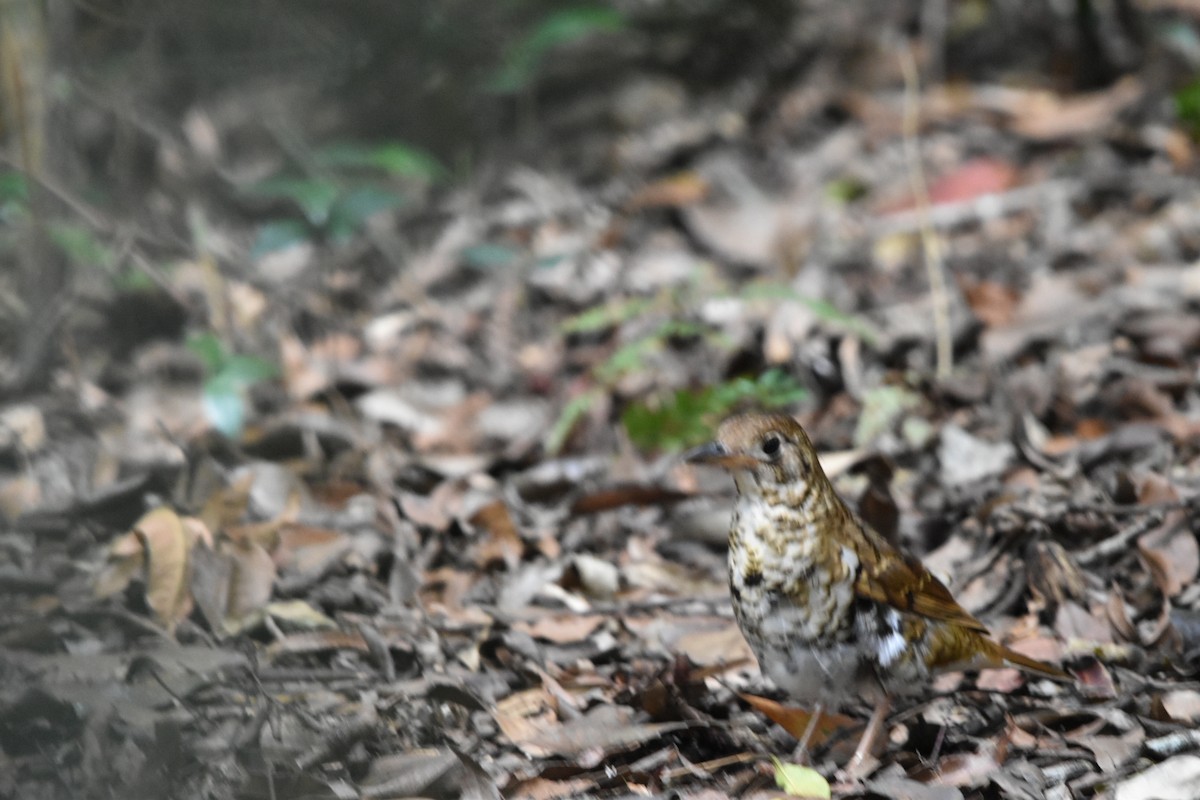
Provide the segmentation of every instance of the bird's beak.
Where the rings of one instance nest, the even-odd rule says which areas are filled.
[[[732,453],[723,443],[715,441],[700,446],[684,453],[683,458],[690,463],[707,464],[721,467],[727,469],[748,469],[757,465],[757,459],[743,454]]]

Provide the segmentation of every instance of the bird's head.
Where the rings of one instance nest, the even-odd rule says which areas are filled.
[[[722,467],[732,473],[740,493],[746,496],[791,497],[806,494],[810,487],[825,480],[814,447],[802,427],[790,416],[779,414],[748,414],[730,418],[719,426],[715,440],[686,453],[687,461]]]

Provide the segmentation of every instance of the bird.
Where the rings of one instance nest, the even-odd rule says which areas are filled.
[[[793,417],[775,413],[755,413],[730,417],[717,428],[715,440],[686,453],[687,462],[719,466],[732,474],[737,490],[728,539],[729,586],[734,615],[764,674],[793,701],[810,706],[810,717],[797,749],[804,751],[822,713],[857,697],[873,704],[873,711],[845,771],[851,775],[865,767],[895,696],[916,693],[940,672],[1012,666],[1044,678],[1072,681],[1068,672],[1012,650],[993,639],[986,626],[964,609],[943,583],[915,557],[892,544],[862,521],[843,501],[824,472],[809,436]]]

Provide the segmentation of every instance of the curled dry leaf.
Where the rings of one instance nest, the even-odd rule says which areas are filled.
[[[160,623],[170,631],[190,613],[193,604],[188,584],[189,566],[189,553],[194,543],[195,532],[189,532],[178,515],[170,508],[162,507],[145,514],[134,526],[133,531],[142,545],[146,556],[146,595],[147,603]]]
[[[1166,692],[1155,698],[1151,711],[1154,717],[1161,720],[1180,723],[1193,724],[1200,720],[1200,692],[1190,689],[1180,689]]]
[[[487,535],[486,539],[473,548],[473,560],[482,570],[498,563],[511,570],[517,566],[524,551],[524,545],[507,505],[501,500],[496,500],[479,509],[469,520],[471,524],[483,530]]]
[[[1166,597],[1175,597],[1185,588],[1193,583],[1200,572],[1200,549],[1195,535],[1186,524],[1187,516],[1182,510],[1169,513],[1158,528],[1145,534],[1138,539],[1138,551],[1151,573],[1156,584]]]
[[[811,722],[812,716],[811,711],[799,708],[785,706],[771,699],[746,693],[737,693],[740,698],[773,721],[797,739],[803,737]],[[813,747],[819,746],[841,730],[859,725],[859,722],[850,717],[834,713],[822,713],[813,730],[809,743]]]
[[[225,550],[233,565],[224,625],[229,632],[241,630],[245,623],[257,618],[257,614],[269,603],[276,575],[275,564],[264,548],[257,544],[237,545],[228,542]]]

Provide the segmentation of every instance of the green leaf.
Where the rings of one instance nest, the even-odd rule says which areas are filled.
[[[28,201],[28,185],[23,175],[17,172],[7,171],[0,173],[0,204],[14,202],[23,204]]]
[[[622,415],[622,422],[632,442],[639,447],[648,450],[674,450],[698,444],[710,438],[720,421],[745,403],[764,408],[777,408],[795,404],[806,396],[806,390],[784,371],[774,368],[753,379],[742,377],[698,390],[683,389],[675,391],[667,399],[657,398],[648,402],[631,404]]]
[[[905,413],[917,407],[921,401],[921,396],[906,387],[885,385],[874,388],[863,393],[862,406],[856,426],[853,440],[856,447],[865,446],[890,429]]]
[[[1182,88],[1176,91],[1174,95],[1174,101],[1176,113],[1180,121],[1193,138],[1200,138],[1200,77],[1197,77]]]
[[[256,259],[260,258],[268,254],[300,243],[309,241],[310,236],[308,227],[300,220],[277,220],[264,224],[260,227],[254,244],[251,250],[251,256]]]
[[[868,187],[858,179],[849,177],[832,180],[824,186],[826,196],[836,203],[847,204],[860,199],[868,193]]]
[[[775,779],[777,784],[788,796],[808,798],[819,798],[823,800],[831,800],[831,788],[827,780],[813,769],[795,764],[785,763],[772,756],[772,761],[775,768]]]
[[[803,304],[815,313],[822,321],[836,325],[855,334],[865,342],[872,344],[878,340],[878,336],[874,328],[860,317],[843,311],[827,301],[806,296],[783,284],[766,282],[755,282],[745,286],[739,294],[743,299],[750,300],[760,299],[779,300],[789,300]]]
[[[419,148],[399,142],[392,142],[376,145],[351,142],[341,142],[328,145],[316,152],[316,162],[321,166],[339,168],[376,169],[394,177],[417,178],[435,181],[443,179],[447,174],[446,168],[431,154]]]
[[[110,268],[115,261],[115,257],[111,250],[96,238],[90,230],[80,225],[60,222],[49,225],[49,235],[51,240],[67,257],[73,263],[79,265],[97,265]]]
[[[241,393],[234,391],[223,381],[211,381],[205,385],[203,400],[206,415],[215,428],[228,437],[235,438],[239,435],[244,424],[245,412],[245,402]]]
[[[569,318],[561,324],[560,329],[563,333],[593,333],[605,330],[639,315],[652,305],[652,301],[646,298],[633,298],[626,300],[595,307]]]
[[[468,267],[482,270],[506,267],[514,263],[519,259],[521,252],[518,248],[502,244],[485,243],[465,248],[460,252],[460,257]]]
[[[400,208],[408,201],[402,193],[372,186],[361,186],[350,190],[341,197],[333,208],[328,226],[328,235],[334,240],[345,240],[360,230],[370,217],[382,211]]]
[[[276,365],[264,359],[252,356],[240,355],[234,355],[226,359],[222,366],[217,377],[231,382],[237,387],[247,387],[264,380],[272,379],[278,375],[279,371]]]
[[[186,347],[198,356],[204,364],[206,374],[212,376],[219,373],[229,356],[222,341],[213,333],[208,332],[194,335],[187,340]]]
[[[616,9],[600,6],[581,6],[559,10],[547,16],[509,50],[499,71],[488,85],[491,90],[499,92],[517,92],[530,84],[544,58],[554,47],[584,38],[597,32],[622,30],[625,26],[625,19]]]
[[[267,198],[288,200],[297,205],[311,224],[319,227],[325,224],[334,205],[340,195],[340,188],[329,180],[315,178],[273,177],[248,187],[245,191],[249,194]]]
[[[602,396],[599,389],[593,389],[570,400],[566,405],[545,439],[544,448],[547,454],[554,455],[560,452],[568,437],[578,422]]]

